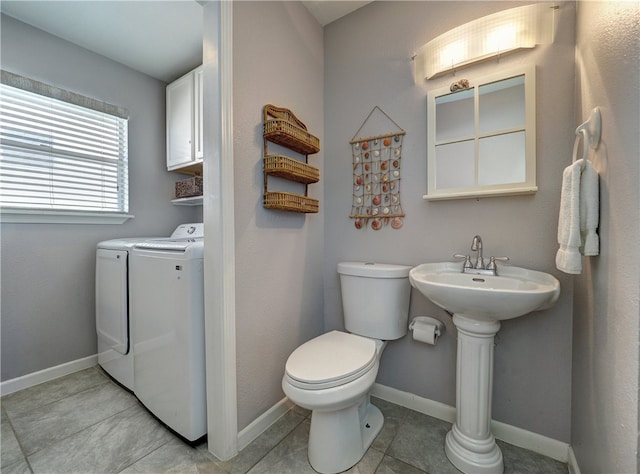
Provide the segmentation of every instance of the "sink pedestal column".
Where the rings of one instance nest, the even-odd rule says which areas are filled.
[[[445,446],[446,455],[456,468],[467,474],[502,474],[504,469],[502,454],[490,429],[492,397],[494,337],[500,327],[499,321],[479,321],[455,314],[452,319],[458,330],[456,388],[456,422],[446,437]]]

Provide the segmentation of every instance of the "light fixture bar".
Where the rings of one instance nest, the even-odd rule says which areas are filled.
[[[415,56],[416,68],[416,78],[419,83],[423,78],[432,79],[472,64],[525,48],[532,48],[539,44],[553,44],[555,29],[554,12],[558,7],[551,3],[538,3],[530,5],[509,9],[480,18],[455,28],[433,39],[419,49]]]

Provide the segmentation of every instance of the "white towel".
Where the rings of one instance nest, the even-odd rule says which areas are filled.
[[[595,256],[599,254],[599,238],[596,230],[599,224],[599,180],[597,172],[590,161],[587,160],[581,176],[580,185],[580,225],[582,245],[580,249],[583,255],[588,256]]]
[[[580,224],[580,180],[582,169],[582,164],[580,159],[566,168],[563,173],[559,219],[558,222],[558,242],[560,247],[556,255],[556,267],[563,272],[571,274],[580,274],[582,270],[580,250],[581,243]]]
[[[559,270],[571,274],[580,274],[582,270],[581,254],[587,256],[599,255],[599,239],[596,231],[599,219],[599,188],[598,175],[592,164],[588,161],[578,160],[564,170],[561,197],[560,211],[558,225],[558,242],[560,247],[556,256],[556,265]]]

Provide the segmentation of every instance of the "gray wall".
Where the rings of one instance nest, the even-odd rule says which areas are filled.
[[[95,329],[94,293],[95,247],[99,241],[117,237],[152,235],[167,235],[180,223],[202,219],[199,208],[176,207],[171,204],[175,180],[183,176],[166,172],[165,149],[165,84],[65,41],[3,15],[1,21],[1,50],[2,68],[55,86],[127,108],[130,112],[129,131],[130,211],[136,217],[121,225],[5,224],[1,226],[1,266],[2,281],[1,324],[2,366],[1,377],[3,381],[95,354],[97,349]]]
[[[459,71],[457,75],[414,84],[411,56],[419,47],[441,33],[466,22],[522,3],[516,2],[375,2],[325,27],[325,239],[324,270],[326,330],[342,327],[342,314],[336,264],[345,259],[411,264],[450,260],[453,253],[468,253],[474,233],[483,236],[486,255],[510,255],[513,264],[552,273],[561,281],[562,295],[553,309],[504,322],[496,340],[495,358],[493,418],[561,441],[570,442],[572,304],[572,279],[555,269],[556,238],[562,169],[570,163],[574,128],[574,35],[575,7],[573,2],[561,3],[555,44],[524,51]],[[457,79],[480,77],[517,64],[537,64],[537,171],[539,191],[533,196],[507,197],[428,202],[421,199],[426,190],[426,96],[429,89],[442,87]],[[375,104],[379,106],[407,132],[404,140],[401,199],[406,216],[402,229],[356,230],[348,216],[350,211],[352,171],[349,141]],[[378,383],[455,406],[456,331],[449,317],[413,290],[410,316],[433,315],[445,322],[448,331],[435,347],[415,342],[409,337],[390,343],[383,354]]]
[[[323,262],[323,228],[325,201],[323,197],[323,151],[328,145],[323,138],[323,58],[322,29],[300,2],[235,2],[233,11],[234,111],[234,153],[236,281],[238,428],[242,429],[257,417],[283,398],[281,384],[285,363],[289,355],[297,346],[320,333],[323,328],[322,272]],[[320,200],[320,213],[307,215],[266,209],[262,207],[263,178],[262,173],[262,109],[267,103],[291,109],[321,141],[321,151],[309,158],[310,163],[320,168],[321,182],[309,186],[309,195]],[[276,185],[275,180],[272,189],[284,189],[285,182]]]
[[[625,473],[638,472],[638,354],[640,278],[640,254],[638,250],[640,195],[638,184],[640,177],[639,149],[640,111],[640,4],[636,2],[581,2],[577,6],[576,79],[576,124],[586,119],[593,107],[600,106],[602,115],[602,142],[592,157],[600,176],[600,228],[601,256],[584,260],[584,272],[575,280],[574,307],[572,417],[572,445],[581,470],[584,474],[607,472]]]

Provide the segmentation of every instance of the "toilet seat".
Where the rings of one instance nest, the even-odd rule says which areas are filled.
[[[377,361],[377,345],[375,340],[352,334],[339,331],[332,331],[315,338],[298,347],[290,356],[285,366],[286,378],[291,385],[308,390],[318,390],[334,387],[345,384],[360,377],[374,367]]]

